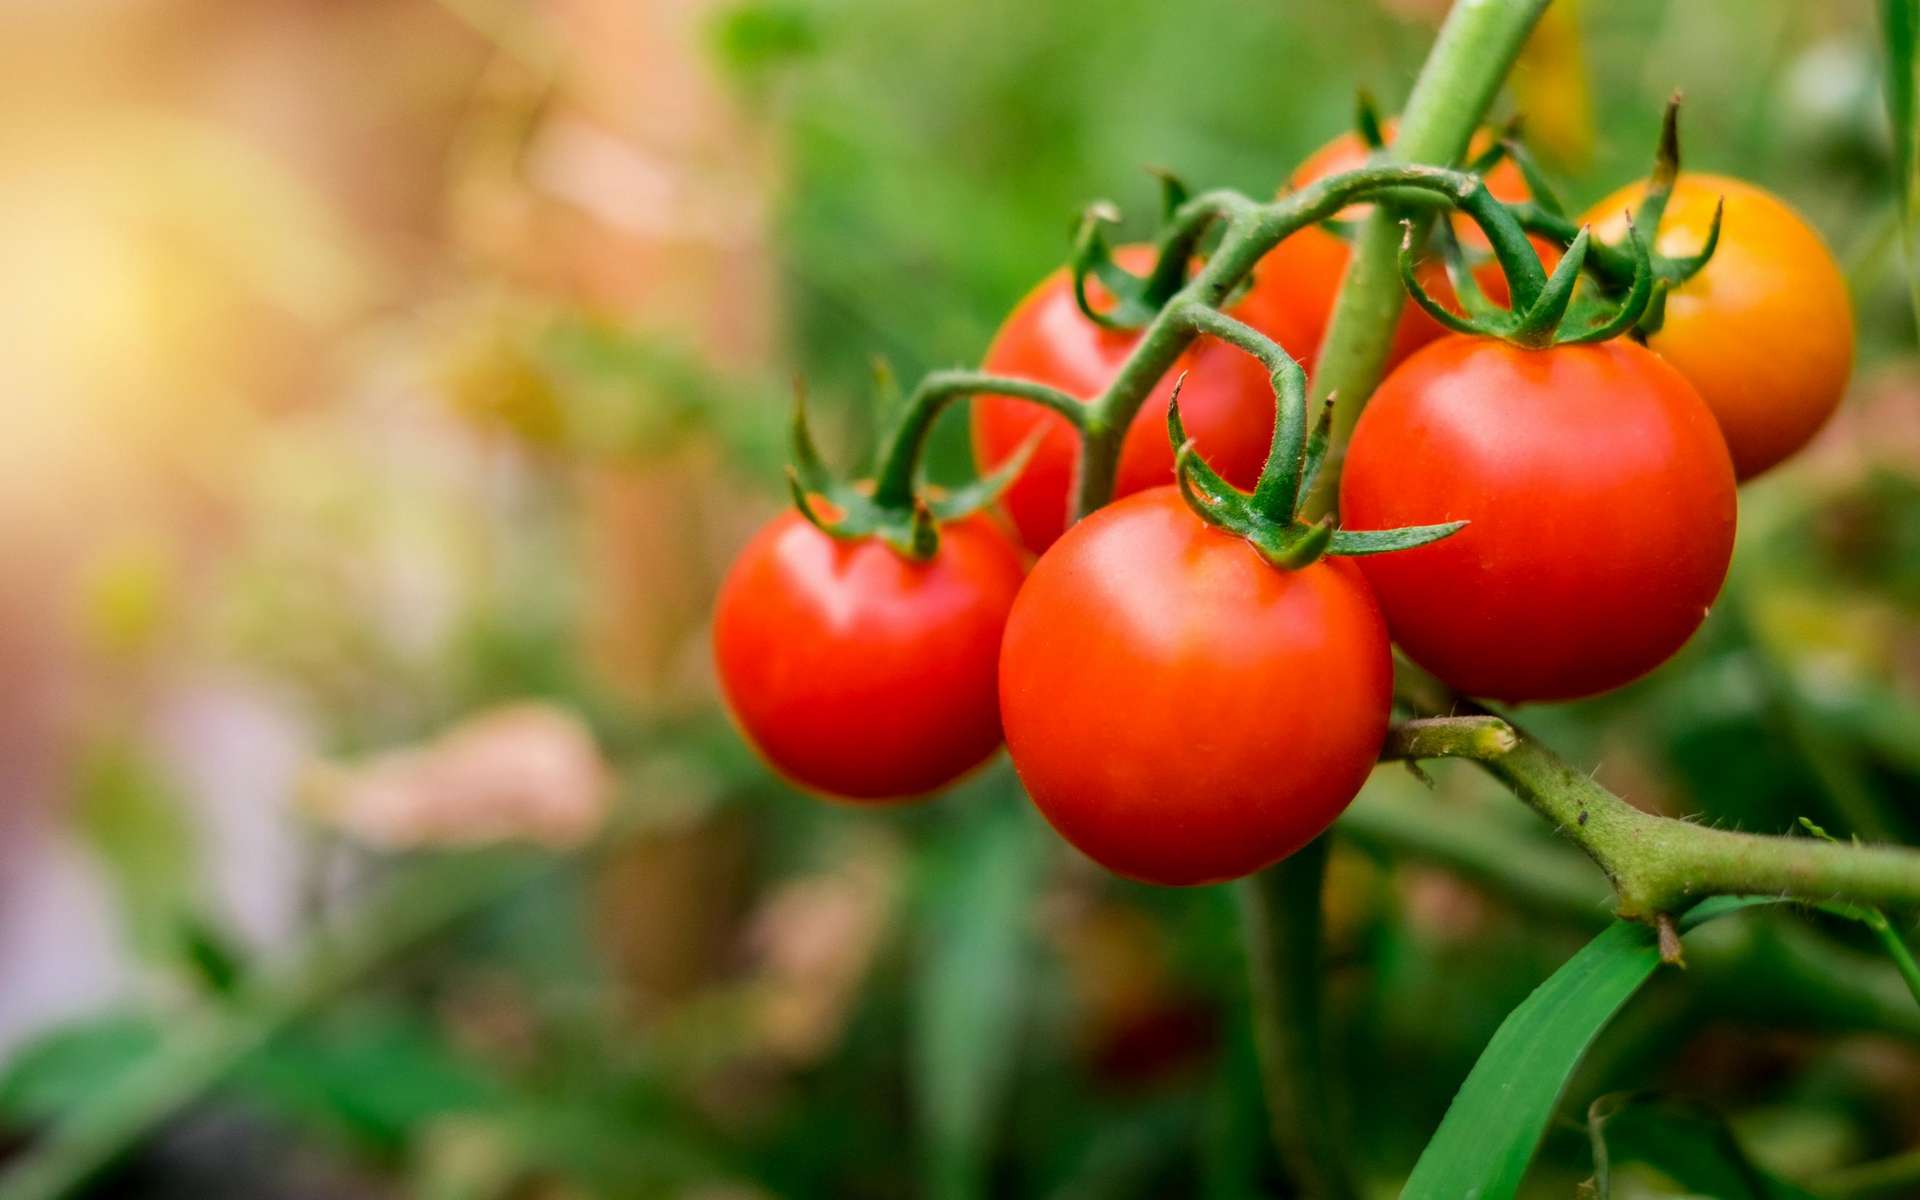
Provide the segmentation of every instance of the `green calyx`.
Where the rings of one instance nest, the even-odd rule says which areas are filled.
[[[876,477],[870,485],[838,479],[819,456],[807,422],[805,385],[796,380],[790,431],[792,460],[786,471],[794,506],[808,521],[827,534],[842,539],[878,537],[907,559],[924,562],[937,551],[940,525],[969,515],[994,502],[1024,469],[1045,430],[1037,432],[993,472],[959,488],[933,494],[917,477],[917,464],[934,417],[945,402],[959,395],[988,390],[991,379],[954,372],[932,376],[904,404],[900,419],[882,445]]]
[[[1483,177],[1503,160],[1514,162],[1527,184],[1531,198],[1518,204],[1495,204],[1471,215],[1487,235],[1508,282],[1512,304],[1505,309],[1491,303],[1477,285],[1448,222],[1436,222],[1436,239],[1459,302],[1459,309],[1438,303],[1415,278],[1417,228],[1410,221],[1401,254],[1401,275],[1410,298],[1445,328],[1465,334],[1498,338],[1529,348],[1602,341],[1625,333],[1643,339],[1661,326],[1667,293],[1705,267],[1717,247],[1722,217],[1718,208],[1698,251],[1680,257],[1657,255],[1651,247],[1680,172],[1676,94],[1665,110],[1655,162],[1644,197],[1627,219],[1627,235],[1615,243],[1602,242],[1567,216],[1552,184],[1519,137],[1519,120],[1511,121],[1491,147],[1467,163],[1464,170]],[[1549,276],[1524,235],[1542,236],[1564,246],[1563,257]],[[1407,198],[1400,203],[1409,210],[1428,211],[1432,201]]]
[[[1510,206],[1486,196],[1468,212],[1486,238],[1507,283],[1510,306],[1496,305],[1481,289],[1449,219],[1436,222],[1436,238],[1461,311],[1437,301],[1417,279],[1416,224],[1407,219],[1398,269],[1407,295],[1444,328],[1467,335],[1495,338],[1528,348],[1604,341],[1635,329],[1655,300],[1659,282],[1649,247],[1630,215],[1625,246],[1630,265],[1622,296],[1595,267],[1600,256],[1616,251],[1593,241],[1590,229],[1568,223],[1550,184],[1519,141],[1516,121],[1489,150],[1467,165],[1471,174],[1482,176],[1505,157],[1516,162],[1536,199],[1526,206]],[[1538,232],[1523,219],[1527,212],[1554,219],[1549,234],[1565,247],[1551,274],[1547,272],[1528,234]],[[1583,274],[1592,284],[1582,288]]]
[[[1724,205],[1717,206],[1702,244],[1693,254],[1675,257],[1654,253],[1660,223],[1681,171],[1678,126],[1680,94],[1674,94],[1664,110],[1654,163],[1644,197],[1629,216],[1629,236],[1616,244],[1590,240],[1583,266],[1602,292],[1631,294],[1645,270],[1651,270],[1651,285],[1647,301],[1633,325],[1633,334],[1642,339],[1658,330],[1662,322],[1667,294],[1703,269],[1716,250],[1721,231]],[[1528,232],[1548,237],[1570,247],[1580,231],[1566,215],[1548,179],[1517,139],[1509,139],[1497,148],[1497,157],[1511,158],[1522,171],[1532,195],[1531,202],[1510,206],[1515,217]],[[1640,265],[1644,254],[1648,268]]]
[[[1088,206],[1075,226],[1069,263],[1075,301],[1083,314],[1098,325],[1112,330],[1136,330],[1148,324],[1187,281],[1189,267],[1205,230],[1204,222],[1183,222],[1178,219],[1192,196],[1186,184],[1169,169],[1149,167],[1161,186],[1161,227],[1155,264],[1146,276],[1135,275],[1118,264],[1104,230],[1120,221],[1120,212],[1111,202],[1101,201]],[[1089,280],[1097,280],[1112,299],[1108,306],[1096,308],[1088,287]]]
[[[1680,155],[1678,135],[1678,115],[1681,96],[1676,92],[1670,99],[1663,113],[1661,133],[1647,189],[1633,216],[1633,224],[1647,231],[1645,236],[1649,243],[1657,243],[1659,226],[1680,173]],[[1642,339],[1658,331],[1663,323],[1666,298],[1671,289],[1688,280],[1706,265],[1717,249],[1724,213],[1723,197],[1716,205],[1706,236],[1699,250],[1692,255],[1679,258],[1654,256],[1653,267],[1656,279],[1652,300],[1636,327],[1636,335]]]
[[[1186,503],[1203,521],[1246,539],[1271,565],[1297,571],[1326,555],[1360,556],[1413,548],[1443,539],[1467,525],[1464,521],[1380,531],[1351,531],[1337,528],[1332,517],[1309,523],[1298,516],[1304,497],[1311,494],[1328,452],[1333,405],[1330,397],[1310,435],[1306,430],[1305,374],[1287,358],[1292,370],[1275,370],[1276,414],[1274,442],[1254,492],[1243,492],[1224,479],[1200,457],[1179,416],[1179,392],[1185,376],[1176,381],[1168,412],[1169,439],[1175,448],[1175,477]]]
[[[1417,279],[1413,224],[1408,221],[1400,255],[1400,275],[1410,298],[1444,327],[1463,334],[1496,338],[1529,348],[1604,341],[1632,330],[1645,314],[1655,291],[1655,279],[1646,243],[1630,223],[1628,241],[1634,254],[1635,270],[1625,296],[1615,301],[1578,286],[1593,243],[1589,228],[1580,227],[1553,270],[1539,287],[1524,286],[1522,279],[1508,278],[1512,307],[1502,309],[1483,293],[1449,224],[1441,224],[1440,239],[1448,274],[1465,315],[1438,302]]]

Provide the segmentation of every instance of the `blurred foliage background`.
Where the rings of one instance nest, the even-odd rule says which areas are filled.
[[[806,375],[843,459],[866,448],[879,354],[902,376],[979,357],[1000,315],[1065,253],[1070,219],[1088,199],[1111,196],[1147,230],[1157,166],[1261,195],[1350,120],[1356,87],[1397,105],[1446,6],[1440,2],[760,0],[85,0],[2,12],[0,387],[0,664],[0,1171],[0,1198],[48,1194],[112,1158],[91,1195],[213,1197],[1284,1196],[1265,1136],[1231,896],[1120,884],[1067,853],[1025,805],[1004,762],[928,806],[867,813],[798,798],[756,764],[715,707],[702,624],[720,570],[754,524],[777,509],[788,378]],[[1504,99],[1578,205],[1645,170],[1664,98],[1682,88],[1687,165],[1755,178],[1806,211],[1848,268],[1863,339],[1853,395],[1812,453],[1747,489],[1729,593],[1683,658],[1619,695],[1528,716],[1557,747],[1648,808],[1769,832],[1807,815],[1844,836],[1920,836],[1920,374],[1901,270],[1874,11],[1868,0],[1557,0]],[[1603,881],[1479,775],[1439,766],[1432,789],[1384,767],[1338,833],[1330,896],[1333,1005],[1354,1155],[1391,1195],[1500,1018],[1606,918]],[[1855,1170],[1920,1143],[1920,1011],[1857,927],[1777,913],[1717,925],[1610,1030],[1583,1069],[1529,1186],[1564,1197],[1592,1168],[1580,1119],[1601,1093],[1655,1087],[1716,1108],[1767,1165],[1835,1195],[1920,1194],[1920,1170]],[[961,430],[948,422],[935,472],[964,470]],[[92,1141],[49,1141],[53,1122],[79,1113]],[[1651,1174],[1615,1194],[1667,1195]]]

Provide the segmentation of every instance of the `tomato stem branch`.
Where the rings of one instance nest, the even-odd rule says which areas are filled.
[[[1235,318],[1207,306],[1187,302],[1182,304],[1177,315],[1196,332],[1210,335],[1249,354],[1266,366],[1275,399],[1274,431],[1269,454],[1251,501],[1254,511],[1271,520],[1291,525],[1295,514],[1307,436],[1306,375],[1299,363],[1277,342]]]
[[[1438,197],[1472,216],[1486,232],[1521,291],[1533,277],[1543,282],[1545,273],[1519,225],[1474,174],[1449,168],[1400,164],[1366,167],[1328,177],[1264,205],[1226,190],[1206,193],[1183,204],[1173,217],[1173,246],[1190,233],[1193,239],[1215,220],[1225,219],[1225,232],[1205,264],[1155,316],[1105,391],[1090,404],[1083,427],[1080,462],[1071,515],[1076,520],[1111,500],[1122,437],[1148,396],[1202,331],[1193,317],[1195,307],[1217,311],[1269,251],[1293,232],[1332,217],[1351,204],[1389,191],[1411,189]]]
[[[1503,720],[1490,716],[1455,716],[1418,719],[1395,724],[1379,757],[1385,762],[1455,757],[1482,759],[1507,753],[1515,748],[1518,739],[1512,728]]]
[[[1364,792],[1336,822],[1336,833],[1371,853],[1441,867],[1508,901],[1520,911],[1595,931],[1611,920],[1612,894],[1601,873],[1572,846],[1542,839],[1469,805],[1445,804],[1398,789],[1373,787]],[[1897,954],[1893,965],[1839,945],[1803,924],[1775,922],[1747,928],[1740,938],[1697,943],[1689,948],[1690,961],[1710,1004],[1759,1019],[1829,1029],[1868,1030],[1920,1041],[1920,1012],[1908,990],[1920,981],[1909,977]]]
[[[1398,735],[1403,748],[1418,740],[1478,763],[1583,850],[1607,873],[1615,888],[1620,916],[1652,923],[1712,895],[1776,895],[1818,904],[1837,901],[1904,909],[1920,908],[1920,850],[1893,845],[1847,844],[1717,829],[1641,811],[1571,766],[1518,727],[1506,723],[1514,742],[1503,750],[1494,736],[1481,739],[1441,734],[1425,722],[1413,722],[1420,729]]]

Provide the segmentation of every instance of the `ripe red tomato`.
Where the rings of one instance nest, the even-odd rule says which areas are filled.
[[[1375,760],[1387,729],[1393,675],[1384,623],[1358,571],[1345,559],[1322,560],[1295,572],[1275,568],[1242,538],[1202,523],[1172,486],[1143,492],[1100,510],[1070,530],[1036,565],[1012,609],[1001,654],[1001,709],[1010,753],[1028,793],[1053,827],[1084,853],[1121,875],[1163,884],[1198,884],[1245,875],[1287,856],[1324,830],[1355,796]]]
[[[1138,411],[1124,439],[1114,495],[1121,496],[1173,481],[1173,453],[1166,434],[1167,405],[1175,378],[1185,371],[1180,410],[1201,456],[1229,480],[1252,488],[1272,440],[1274,397],[1265,369],[1247,354],[1210,338],[1202,338],[1180,359]],[[1000,329],[985,358],[984,370],[1044,382],[1090,401],[1106,388],[1138,341],[1138,331],[1110,331],[1090,320],[1078,309],[1067,270],[1052,273],[1019,304]],[[1041,424],[1049,429],[1022,474],[1003,495],[1002,504],[1026,545],[1038,554],[1064,531],[1079,448],[1076,434],[1063,418],[1031,403],[1007,397],[980,396],[971,405],[975,462],[984,475],[1018,450]],[[1283,314],[1238,309],[1235,313],[1297,355],[1308,343]],[[1117,249],[1115,259],[1128,269],[1143,274],[1154,262],[1151,246],[1128,246]]]
[[[1692,382],[1719,422],[1740,480],[1759,474],[1804,446],[1838,406],[1851,370],[1855,334],[1845,279],[1816,231],[1782,201],[1751,184],[1722,176],[1687,174],[1679,179],[1661,221],[1657,249],[1676,258],[1696,253],[1706,238],[1717,201],[1725,197],[1722,233],[1714,255],[1702,270],[1668,295],[1663,325],[1646,343]],[[1645,194],[1644,182],[1621,190],[1595,206],[1587,216],[1597,235],[1614,242],[1625,234],[1624,216]]]
[[[1653,353],[1628,341],[1527,351],[1490,339],[1450,337],[1421,350],[1386,379],[1361,417],[1349,446],[1341,488],[1342,524],[1356,531],[1461,519],[1471,523],[1443,542],[1360,560],[1398,644],[1415,661],[1461,692],[1506,700],[1563,699],[1605,691],[1646,673],[1674,653],[1699,625],[1724,580],[1733,544],[1737,504],[1731,465],[1711,415],[1685,378]]]
[[[993,525],[976,515],[941,527],[938,551],[926,562],[912,562],[875,537],[844,541],[823,532],[791,510],[763,527],[732,566],[717,600],[713,638],[719,677],[729,709],[746,736],[775,769],[802,787],[832,796],[866,801],[910,797],[943,787],[986,759],[1001,741],[995,668],[1003,626],[1024,574],[1021,553]]]
[[[1317,224],[1296,231],[1266,255],[1255,270],[1253,286],[1246,301],[1249,308],[1275,314],[1271,319],[1299,326],[1316,356],[1326,331],[1351,252],[1349,242]],[[1348,132],[1329,142],[1305,160],[1290,177],[1291,188],[1300,189],[1329,176],[1365,166],[1371,152],[1356,132]],[[1401,313],[1388,363],[1389,369],[1419,348],[1448,332],[1419,307],[1408,303]],[[1491,195],[1509,203],[1528,199],[1529,192],[1521,171],[1505,158],[1484,176]],[[1419,281],[1436,299],[1453,307],[1455,296],[1443,264],[1433,259],[1418,266]],[[1474,277],[1489,298],[1502,305],[1509,300],[1505,277],[1490,260],[1474,269]],[[1456,216],[1454,225],[1463,245],[1484,250],[1487,241],[1470,219]],[[1372,205],[1352,205],[1340,213],[1341,220],[1354,221],[1365,215]],[[1535,243],[1550,267],[1557,255],[1551,246]],[[1397,121],[1388,120],[1382,128],[1390,144],[1397,130]]]

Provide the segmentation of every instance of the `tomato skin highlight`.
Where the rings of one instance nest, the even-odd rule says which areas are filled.
[[[1722,232],[1714,255],[1701,271],[1668,294],[1663,325],[1646,343],[1692,382],[1719,422],[1740,480],[1752,478],[1792,455],[1811,439],[1840,403],[1851,372],[1855,336],[1849,295],[1842,272],[1817,232],[1793,209],[1763,189],[1733,178],[1691,173],[1680,176],[1661,222],[1657,249],[1678,258],[1697,253],[1708,235],[1716,202],[1725,197]],[[1586,218],[1597,235],[1614,242],[1625,235],[1625,214],[1638,204],[1646,189],[1643,182],[1623,189],[1593,207]]]
[[[1340,488],[1343,526],[1361,530],[1465,519],[1471,524],[1440,543],[1358,560],[1403,651],[1448,684],[1467,694],[1512,701],[1566,699],[1605,691],[1633,680],[1672,656],[1700,624],[1727,574],[1736,523],[1736,496],[1731,464],[1710,412],[1681,374],[1648,350],[1628,341],[1527,351],[1489,339],[1450,337],[1422,350],[1387,378],[1364,411],[1352,438]]]
[[[1031,797],[1054,829],[1083,852],[1115,873],[1154,883],[1189,886],[1247,875],[1293,853],[1329,826],[1362,786],[1386,737],[1393,673],[1385,626],[1363,579],[1348,560],[1324,560],[1292,573],[1271,566],[1244,540],[1202,523],[1172,486],[1143,492],[1098,511],[1075,526],[1037,563],[1013,608],[1001,654],[1001,704],[1010,754]]]
[[[1116,498],[1173,481],[1173,453],[1166,434],[1167,406],[1175,380],[1184,372],[1181,413],[1202,457],[1230,480],[1249,489],[1256,480],[1273,435],[1274,394],[1266,372],[1253,357],[1211,338],[1201,338],[1181,357],[1140,407],[1123,441],[1115,485]],[[983,370],[1047,383],[1090,402],[1107,387],[1139,340],[1139,331],[1110,331],[1089,320],[1076,305],[1069,273],[1064,268],[1048,276],[1013,310],[985,355]],[[1042,552],[1064,531],[1080,444],[1067,420],[1021,399],[982,395],[972,402],[972,436],[976,465],[984,475],[1020,449],[1038,426],[1048,429],[1024,471],[1000,501],[1027,548]],[[1234,313],[1298,356],[1308,343],[1283,315],[1249,307]],[[1118,247],[1114,258],[1127,269],[1144,274],[1155,261],[1151,246]]]
[[[1247,304],[1299,328],[1317,357],[1352,253],[1348,241],[1318,224],[1295,231],[1265,256],[1255,270]],[[1350,131],[1331,140],[1303,161],[1290,177],[1289,186],[1296,191],[1329,176],[1366,166],[1371,152],[1357,133]],[[1416,304],[1408,303],[1401,312],[1386,365],[1389,370],[1420,348],[1449,332]],[[1530,198],[1524,177],[1513,161],[1504,159],[1485,175],[1486,186],[1497,199],[1511,203]],[[1430,294],[1452,309],[1459,307],[1443,263],[1430,259],[1416,265],[1417,277]],[[1474,267],[1474,279],[1492,302],[1504,305],[1508,300],[1506,281],[1497,264],[1489,260]],[[1462,245],[1477,253],[1486,251],[1487,240],[1470,218],[1456,215],[1454,225]],[[1342,221],[1357,221],[1372,209],[1370,204],[1350,205],[1338,215]],[[1557,258],[1557,249],[1539,240],[1534,244],[1549,269]],[[1382,128],[1390,144],[1397,132],[1397,119],[1389,119]],[[1482,151],[1484,138],[1475,138],[1474,153]]]
[[[808,790],[839,798],[868,801],[914,798],[950,783],[988,758],[1001,742],[996,670],[1001,633],[1025,571],[1021,553],[989,521],[977,516],[944,525],[936,554],[927,562],[910,562],[876,537],[841,541],[789,511],[762,528],[743,550],[722,586],[716,606],[713,641],[720,682],[730,712],[751,743],[779,773]]]

